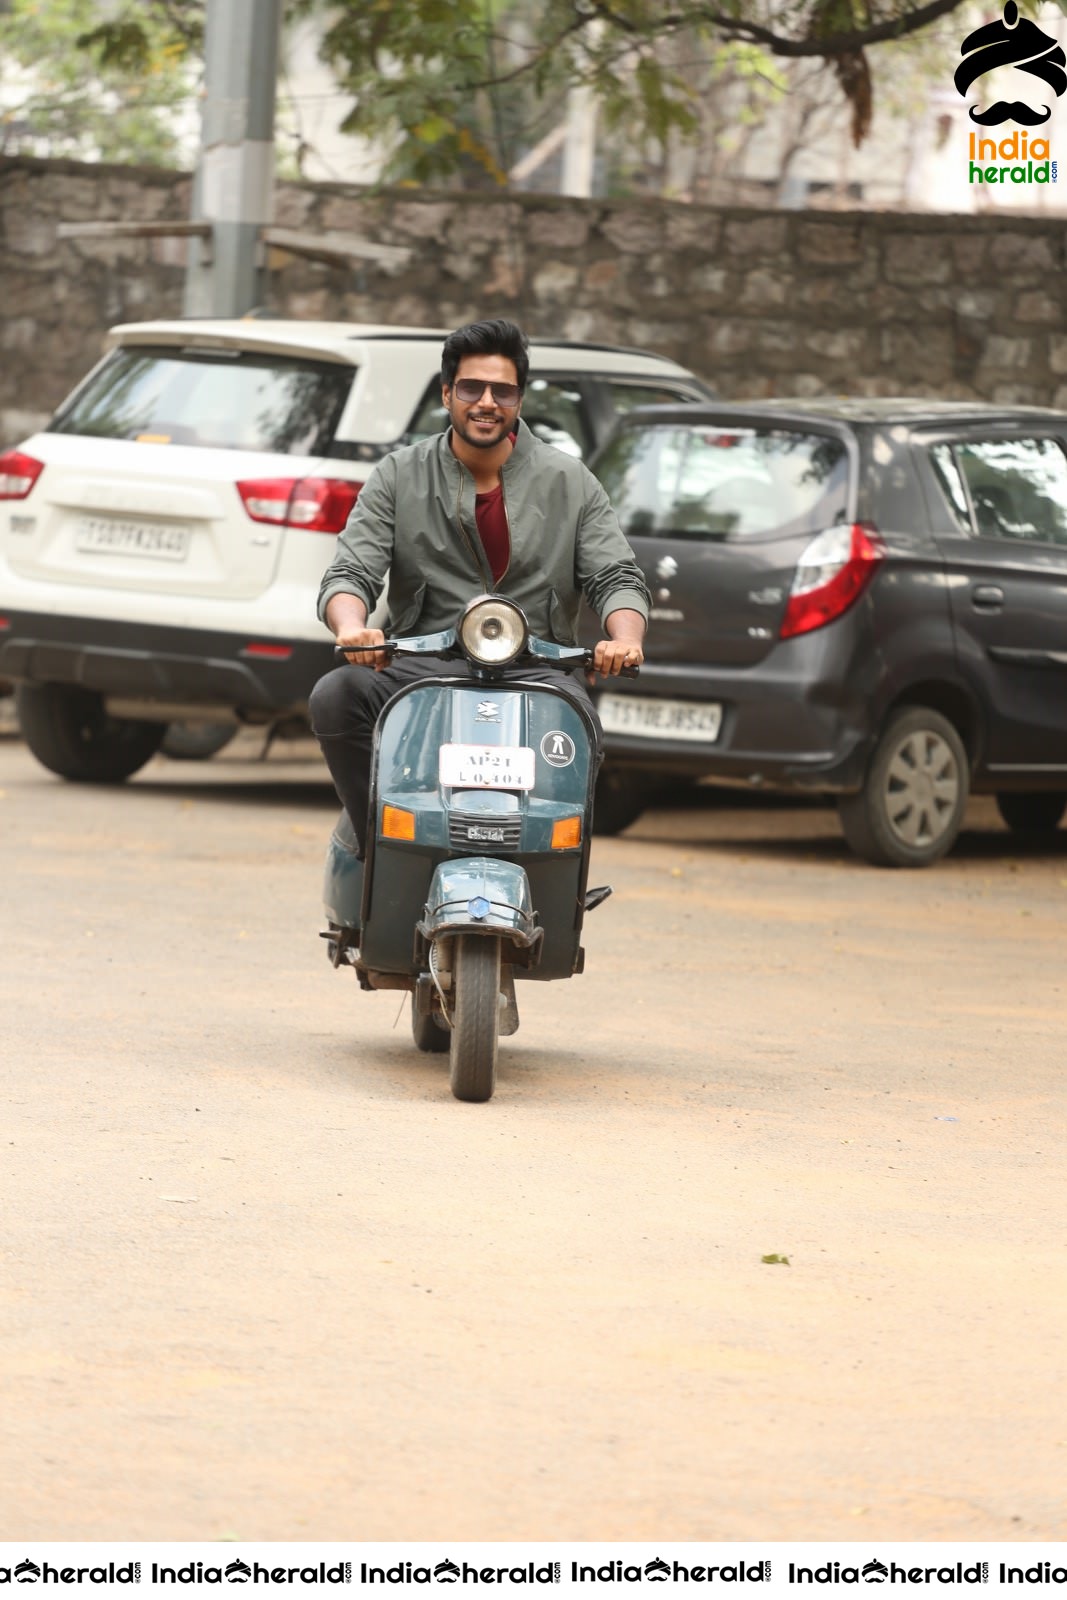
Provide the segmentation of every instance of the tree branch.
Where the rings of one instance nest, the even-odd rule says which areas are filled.
[[[791,38],[761,24],[738,18],[699,3],[657,17],[655,32],[659,34],[700,24],[714,28],[727,40],[759,44],[773,54],[785,58],[829,58],[855,54],[874,44],[893,41],[915,33],[959,9],[967,0],[928,0],[909,13],[855,30],[799,39]],[[558,31],[553,38],[538,45],[523,62],[505,72],[471,78],[460,85],[462,91],[486,89],[516,81],[535,71],[539,64],[550,57],[569,39],[599,19],[634,42],[649,40],[649,30],[615,11],[609,0],[587,0],[572,21]]]
[[[657,31],[665,32],[671,29],[701,24],[713,27],[725,37],[761,44],[774,54],[786,57],[833,56],[858,52],[871,45],[903,38],[954,12],[964,4],[966,0],[929,0],[905,15],[846,32],[796,39],[790,38],[762,25],[723,13],[705,5],[695,4],[657,19]],[[615,28],[633,34],[647,32],[614,11],[608,0],[588,0],[590,11],[585,21],[598,17]]]

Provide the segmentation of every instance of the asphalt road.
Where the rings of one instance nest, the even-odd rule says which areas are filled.
[[[981,802],[954,857],[928,873],[875,872],[848,857],[830,810],[705,801],[647,816],[623,839],[596,842],[594,876],[617,892],[588,922],[586,976],[521,990],[522,1030],[503,1044],[498,1094],[486,1107],[453,1102],[441,1060],[415,1054],[398,996],[361,994],[350,974],[331,971],[319,940],[321,863],[335,808],[319,769],[290,747],[259,763],[249,742],[198,766],[157,761],[122,791],[95,791],[54,781],[12,739],[0,740],[3,1157],[1,1540],[1054,1540],[1066,1537],[1064,1063],[1067,831],[1051,850],[1020,852]]]

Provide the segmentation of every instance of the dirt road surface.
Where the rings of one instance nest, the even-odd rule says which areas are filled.
[[[486,1107],[454,1103],[440,1059],[416,1055],[397,995],[361,995],[351,975],[330,970],[319,941],[321,864],[334,810],[326,783],[297,747],[258,763],[248,742],[201,766],[157,760],[120,792],[62,785],[11,739],[0,742],[0,882],[3,888],[3,1453],[0,1462],[0,1540],[1057,1540],[1067,1536],[1065,1140],[1067,832],[1045,851],[1017,851],[987,802],[975,803],[958,853],[928,873],[875,872],[848,857],[831,811],[708,803],[647,815],[625,838],[596,842],[593,878],[617,892],[588,922],[585,977],[521,990],[522,1031],[503,1045],[498,1095]]]

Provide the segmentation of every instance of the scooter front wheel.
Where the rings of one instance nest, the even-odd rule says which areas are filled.
[[[464,934],[456,936],[452,968],[454,1005],[450,1055],[450,1078],[452,1093],[458,1099],[471,1102],[487,1102],[494,1092],[500,1012],[501,945],[499,939],[489,935]]]

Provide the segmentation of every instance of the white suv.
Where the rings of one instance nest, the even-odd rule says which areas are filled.
[[[112,782],[131,775],[157,751],[170,725],[202,721],[272,724],[302,713],[314,681],[332,665],[332,647],[314,613],[319,581],[367,473],[387,450],[444,426],[439,377],[440,350],[448,330],[260,320],[151,322],[114,328],[105,357],[62,405],[47,428],[0,457],[0,678],[16,679],[19,720],[28,745],[45,767],[72,780]],[[534,342],[523,417],[539,436],[581,457],[600,444],[618,413],[639,405],[707,398],[706,385],[672,362],[634,350]]]

